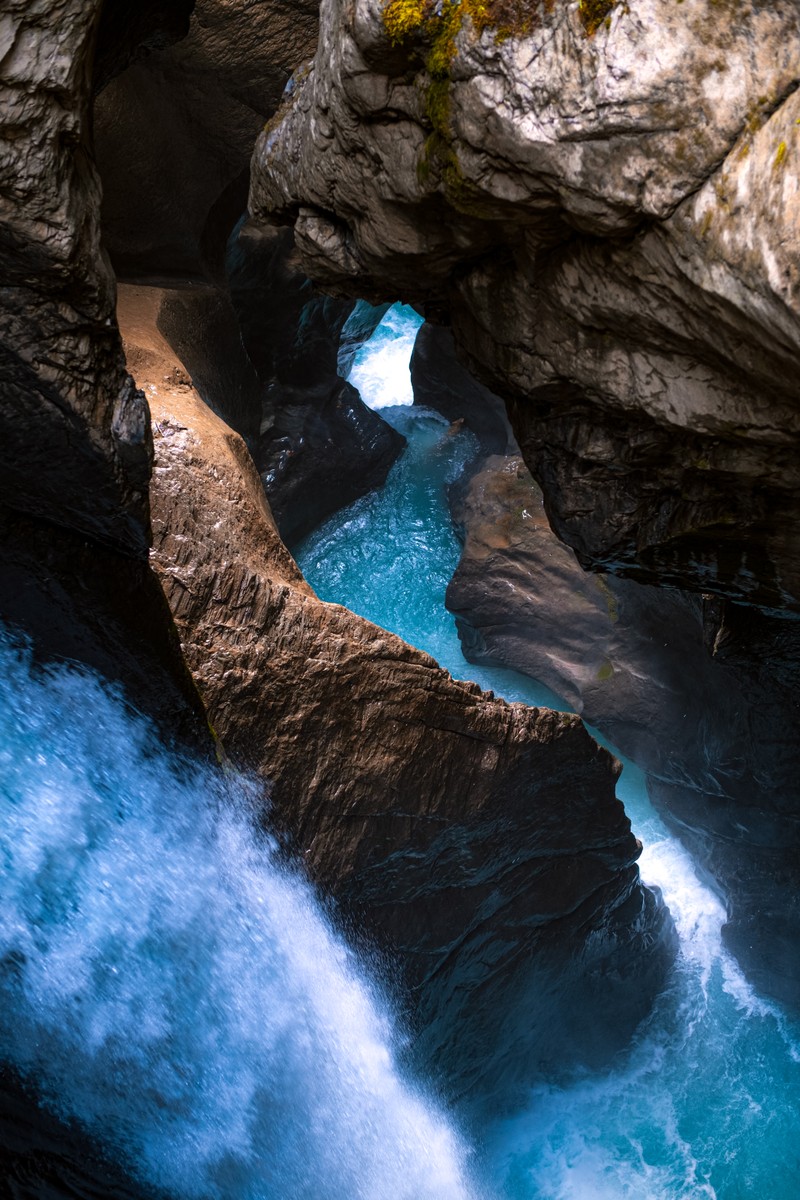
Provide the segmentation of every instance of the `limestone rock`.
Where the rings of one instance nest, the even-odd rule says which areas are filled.
[[[161,289],[157,320],[158,329],[172,348],[184,368],[188,379],[208,406],[241,434],[250,447],[254,447],[259,437],[265,400],[264,387],[243,345],[239,318],[227,290],[219,287],[198,285],[192,288]],[[120,294],[127,293],[131,285],[120,285]]]
[[[3,465],[0,501],[13,509],[70,528],[131,554],[145,556],[148,542],[147,488],[151,449],[147,404],[127,375],[114,318],[114,282],[100,246],[99,215],[100,192],[89,140],[89,105],[93,52],[101,4],[70,0],[40,6],[21,0],[4,0],[0,14],[0,102],[3,136],[0,156],[0,426]]]
[[[131,364],[152,399],[157,452],[153,483],[154,562],[175,617],[188,663],[228,753],[271,781],[270,821],[302,856],[310,877],[338,901],[339,915],[393,958],[414,1030],[416,1055],[439,1073],[449,1092],[499,1105],[537,1068],[571,1045],[576,1056],[597,1060],[624,1041],[662,981],[670,955],[671,927],[659,898],[641,886],[635,864],[639,849],[613,790],[615,766],[574,717],[507,704],[469,684],[455,682],[431,658],[342,608],[318,601],[281,543],[256,470],[241,439],[209,411],[191,389],[164,383],[164,343],[125,324]]]
[[[457,501],[454,516],[465,537],[462,556],[447,593],[447,605],[455,613],[465,655],[472,661],[515,668],[545,683],[647,772],[650,793],[664,816],[726,899],[729,919],[723,933],[747,972],[765,992],[795,1005],[800,1004],[800,961],[796,949],[800,932],[800,852],[796,815],[800,809],[800,706],[797,699],[800,621],[762,617],[741,607],[725,607],[673,589],[652,588],[621,579],[584,573],[572,552],[549,529],[539,489],[518,457],[488,457]]]
[[[800,478],[797,473],[800,312],[797,301],[799,12],[791,0],[765,5],[754,0],[629,0],[609,6],[608,20],[588,28],[577,3],[434,7],[334,0],[323,8],[320,51],[255,149],[250,205],[257,219],[292,221],[306,272],[329,288],[375,301],[398,297],[450,317],[458,352],[484,382],[511,403],[512,422],[526,461],[543,488],[551,524],[587,567],[750,602],[768,611],[800,610]]]

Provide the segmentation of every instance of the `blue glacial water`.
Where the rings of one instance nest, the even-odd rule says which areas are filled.
[[[76,1118],[151,1191],[214,1200],[478,1200],[470,1180],[470,1153],[447,1118],[394,1064],[399,1040],[387,1004],[322,917],[307,887],[276,860],[269,838],[255,832],[251,817],[255,788],[248,781],[178,761],[161,749],[152,729],[95,679],[65,667],[34,674],[26,653],[0,635],[0,1058],[15,1063],[59,1116]]]
[[[532,1079],[529,1103],[516,1117],[485,1131],[480,1153],[496,1196],[532,1200],[800,1200],[800,1025],[753,992],[722,944],[723,905],[697,878],[689,857],[667,831],[648,802],[641,771],[627,763],[618,790],[644,847],[640,868],[645,881],[660,886],[676,922],[681,948],[671,982],[631,1047],[608,1071],[577,1078],[567,1087]],[[296,549],[297,559],[321,598],[341,603],[427,651],[458,678],[470,678],[511,700],[565,707],[546,688],[512,671],[477,668],[463,660],[453,620],[444,607],[445,588],[458,560],[459,547],[450,523],[444,490],[475,451],[471,435],[452,431],[435,412],[409,407],[408,355],[420,320],[414,312],[397,306],[357,357],[351,376],[365,399],[409,439],[408,450],[393,468],[384,488],[337,514]]]

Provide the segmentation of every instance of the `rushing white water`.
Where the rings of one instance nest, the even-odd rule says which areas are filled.
[[[359,348],[348,377],[350,382],[359,390],[370,407],[377,410],[393,406],[408,406],[414,402],[408,366],[417,332],[423,320],[411,307],[397,304],[387,312],[374,336]]]
[[[627,763],[618,791],[645,847],[640,866],[644,881],[661,886],[680,935],[680,951],[671,982],[631,1047],[608,1071],[579,1078],[566,1087],[532,1080],[530,1102],[525,1111],[485,1132],[484,1149],[488,1174],[501,1195],[518,1200],[793,1200],[800,1198],[800,1026],[753,992],[722,943],[723,905],[697,877],[689,857],[650,808],[641,771]],[[465,434],[447,437],[446,421],[425,410],[385,408],[383,415],[409,438],[409,449],[392,470],[384,489],[334,516],[299,549],[298,558],[310,582],[325,599],[343,603],[433,654],[458,677],[470,678],[514,700],[558,705],[558,699],[536,682],[511,672],[476,668],[463,660],[453,620],[444,607],[445,588],[459,556],[443,491],[474,451]],[[368,354],[372,378],[382,379],[380,395],[400,394],[406,386],[407,356],[397,350],[403,317],[399,312],[375,332]],[[372,405],[374,394],[367,378],[363,398]],[[419,320],[409,321],[409,337]]]
[[[325,923],[307,886],[277,863],[270,840],[254,830],[250,806],[256,789],[245,781],[175,760],[160,747],[151,728],[94,678],[65,667],[34,675],[27,654],[12,646],[0,638],[0,975],[0,1056],[29,1076],[57,1114],[78,1119],[144,1182],[173,1195],[244,1200],[466,1200],[477,1195],[469,1182],[467,1148],[435,1106],[398,1072],[394,1057],[396,1037],[385,1002],[365,981],[347,948]]]

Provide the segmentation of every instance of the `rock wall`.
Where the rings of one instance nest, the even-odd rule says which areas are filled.
[[[230,754],[270,780],[270,823],[283,832],[323,891],[337,900],[339,918],[392,958],[414,1031],[416,1058],[439,1073],[448,1093],[498,1106],[541,1064],[563,1068],[569,1055],[597,1062],[625,1041],[664,978],[671,954],[671,925],[658,897],[641,886],[635,864],[639,849],[613,788],[616,767],[573,717],[511,705],[451,679],[431,658],[340,607],[317,600],[278,537],[255,467],[241,439],[207,409],[187,384],[176,384],[170,349],[155,329],[156,298],[124,292],[122,322],[131,367],[148,392],[154,412],[156,463],[153,480],[154,562],[175,617],[186,655],[214,725]]]
[[[434,325],[426,321],[419,329],[411,356],[410,369],[414,403],[436,409],[451,422],[462,420],[475,435],[483,455],[512,453],[518,450],[503,401],[469,374],[458,361],[451,332],[448,328]]]
[[[794,2],[636,0],[610,5],[599,23],[578,3],[435,6],[399,0],[327,0],[322,9],[322,52],[297,75],[291,96],[256,146],[250,204],[256,218],[291,222],[307,273],[330,288],[375,300],[402,297],[450,319],[460,355],[508,402],[522,454],[544,491],[550,524],[586,566],[753,603],[767,610],[800,610],[800,571],[797,378],[800,349],[797,220],[800,15]]]
[[[341,376],[340,354],[342,334],[355,304],[319,294],[301,269],[290,229],[254,228],[246,221],[231,244],[227,264],[231,300],[238,319],[242,341],[262,387],[258,432],[249,442],[281,536],[289,545],[296,542],[333,512],[384,483],[389,470],[405,445],[405,439],[363,403],[357,390]],[[367,341],[381,319],[382,309],[361,308],[352,333]]]
[[[126,685],[128,697],[157,719],[164,716],[177,739],[208,746],[207,730],[197,694],[183,662],[171,619],[147,560],[150,531],[148,489],[152,449],[148,406],[127,372],[115,316],[114,279],[100,244],[98,179],[92,162],[89,107],[95,60],[104,78],[141,48],[141,40],[171,36],[178,5],[164,4],[159,15],[144,5],[132,25],[126,23],[124,6],[107,4],[101,25],[100,5],[66,1],[44,6],[6,0],[0,13],[0,88],[3,136],[0,154],[0,268],[4,277],[0,295],[0,523],[4,549],[4,569],[0,586],[0,619],[32,637],[39,660],[71,657]],[[113,26],[118,38],[111,55],[109,28]]]
[[[271,0],[254,6],[251,0],[196,0],[188,22],[185,0],[172,0],[189,33],[176,44],[159,45],[167,36],[160,27],[150,33],[147,57],[126,56],[133,64],[99,91],[93,112],[96,155],[103,186],[102,222],[104,242],[119,278],[187,290],[184,301],[174,295],[161,323],[168,337],[175,340],[205,399],[245,436],[257,459],[282,535],[291,541],[301,537],[333,511],[382,483],[403,441],[361,403],[357,393],[336,374],[338,336],[352,304],[318,296],[292,256],[291,236],[237,229],[246,205],[252,145],[277,107],[291,71],[315,49],[319,11],[311,0]],[[119,0],[105,9],[105,23],[112,31],[124,16],[133,17],[126,0]],[[106,53],[97,67],[104,80]],[[138,21],[146,18],[147,8],[135,12]]]
[[[102,219],[105,242],[119,278],[165,282],[222,280],[225,242],[246,206],[249,161],[254,141],[276,108],[291,71],[315,50],[319,14],[313,0],[270,0],[255,4],[250,0],[195,0],[187,35],[175,45],[158,49],[120,75],[97,97],[94,112],[96,154],[103,185]]]
[[[147,488],[151,450],[147,404],[127,374],[114,318],[114,280],[100,246],[98,178],[92,162],[89,109],[93,60],[101,4],[66,0],[47,6],[4,0],[0,30],[0,90],[3,136],[0,160],[0,436],[3,462],[0,502],[17,511],[67,527],[131,555],[146,556],[148,540]]]
[[[584,573],[572,551],[557,540],[547,522],[541,492],[518,456],[487,458],[454,500],[454,519],[465,535],[462,556],[447,593],[447,605],[455,614],[464,652],[469,661],[512,667],[544,682],[646,772],[653,801],[726,901],[729,913],[723,936],[761,989],[793,1005],[800,1004],[800,961],[796,951],[800,930],[800,845],[796,815],[800,808],[800,712],[795,665],[800,657],[800,622],[766,617],[671,589],[647,587],[628,580]]]

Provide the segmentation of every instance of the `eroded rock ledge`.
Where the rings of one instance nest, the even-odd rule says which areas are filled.
[[[524,25],[477,29],[469,18],[449,42],[432,6],[408,4],[409,17],[388,30],[381,0],[329,0],[322,8],[321,52],[297,75],[290,99],[256,145],[250,208],[260,220],[292,222],[307,273],[331,289],[375,299],[402,297],[450,319],[461,355],[508,402],[525,459],[543,488],[551,524],[586,566],[738,599],[772,610],[800,612],[800,476],[798,469],[800,328],[797,221],[800,15],[791,0],[766,5],[753,0],[627,0],[590,34],[575,3],[544,4]]]
[[[639,850],[621,805],[614,797],[614,761],[594,744],[576,718],[506,703],[452,678],[427,656],[342,608],[318,601],[280,541],[257,472],[241,439],[203,405],[188,383],[176,382],[171,350],[155,329],[146,293],[132,295],[133,309],[120,310],[129,362],[153,407],[156,453],[152,492],[154,536],[153,560],[172,608],[186,655],[214,725],[229,753],[271,781],[271,822],[302,855],[310,875],[374,945],[390,952],[397,963],[419,1059],[438,1072],[449,1093],[501,1104],[535,1065],[564,1066],[565,1046],[580,1059],[599,1060],[625,1041],[663,980],[672,952],[671,923],[658,897],[641,885],[635,863]]]

